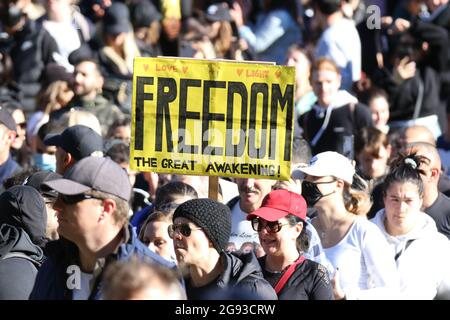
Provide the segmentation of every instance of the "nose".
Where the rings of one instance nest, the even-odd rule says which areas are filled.
[[[82,81],[82,77],[81,73],[75,73],[74,75],[74,79],[76,83],[81,83]]]
[[[245,180],[245,186],[249,188],[253,188],[255,180],[256,179],[250,178],[246,179],[245,178],[246,182]]]
[[[149,242],[148,247],[148,248],[154,252],[156,252],[156,247],[153,242]]]
[[[403,212],[407,211],[408,210],[408,206],[407,203],[402,201],[400,204],[400,211]]]

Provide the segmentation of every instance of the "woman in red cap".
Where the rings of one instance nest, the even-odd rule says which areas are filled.
[[[254,230],[258,232],[260,243],[267,254],[259,259],[265,279],[273,286],[280,300],[333,300],[333,291],[327,270],[324,266],[305,258],[302,253],[308,249],[309,240],[305,231],[306,210],[306,203],[302,195],[286,190],[274,190],[265,197],[260,208],[250,214],[248,218],[251,222]]]

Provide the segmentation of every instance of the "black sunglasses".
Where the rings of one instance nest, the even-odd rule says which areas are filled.
[[[254,231],[260,232],[264,229],[270,233],[276,233],[280,231],[283,226],[288,225],[289,225],[289,223],[285,223],[283,224],[277,221],[272,222],[261,219],[258,217],[256,217],[251,220],[252,227]]]
[[[66,195],[59,193],[58,198],[62,200],[63,203],[71,205],[75,204],[84,200],[92,199],[105,200],[102,198],[90,195],[85,194],[67,195]]]
[[[26,129],[27,123],[28,122],[24,122],[16,124],[22,129]]]
[[[192,230],[200,230],[203,228],[193,228],[186,223],[184,224],[172,224],[168,226],[168,231],[169,237],[173,239],[175,237],[175,233],[178,232],[179,232],[185,237],[189,237],[191,234]]]

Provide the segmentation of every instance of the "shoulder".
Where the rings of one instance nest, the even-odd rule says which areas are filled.
[[[266,300],[276,300],[277,296],[273,288],[268,281],[264,279],[261,267],[255,255],[252,253],[244,254],[238,256],[229,253],[225,253],[227,264],[225,274],[229,274],[233,279],[230,283],[234,282],[236,287],[240,287],[248,293],[256,295],[259,299]]]
[[[371,237],[380,237],[384,238],[380,230],[376,224],[370,221],[365,217],[356,217],[354,222],[351,228],[351,232],[352,232],[358,235],[362,238]]]
[[[235,205],[237,205],[240,199],[240,198],[241,197],[237,196],[233,198],[226,204],[228,206],[231,211]]]

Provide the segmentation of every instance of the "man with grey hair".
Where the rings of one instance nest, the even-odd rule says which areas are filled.
[[[63,178],[45,182],[43,185],[59,193],[54,206],[59,223],[58,228],[60,239],[47,245],[48,258],[39,271],[30,299],[72,299],[76,300],[101,299],[103,295],[101,291],[103,270],[113,261],[125,261],[135,256],[141,259],[147,259],[168,268],[175,268],[174,264],[167,261],[151,251],[142,243],[138,239],[127,218],[129,209],[128,204],[131,192],[131,186],[126,172],[117,164],[109,158],[93,157],[86,157],[78,162],[66,172]]]

